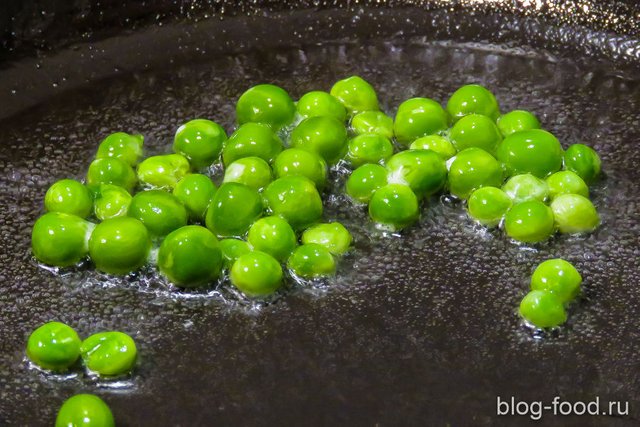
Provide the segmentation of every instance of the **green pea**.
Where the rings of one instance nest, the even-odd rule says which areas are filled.
[[[386,137],[374,134],[361,134],[351,139],[348,144],[347,160],[356,168],[367,163],[379,163],[387,161],[393,154],[393,145]]]
[[[582,277],[575,267],[570,263],[562,259],[550,259],[541,263],[535,270],[531,279],[531,290],[546,291],[551,293],[558,297],[563,303],[567,303],[576,298],[580,291],[580,286],[582,282]]]
[[[50,212],[41,216],[34,225],[32,231],[32,251],[37,260],[47,265],[61,267],[74,266],[88,254],[88,239],[95,225],[77,216],[58,212]]]
[[[89,252],[92,260],[98,270],[109,274],[122,275],[135,271],[145,264],[151,247],[151,243],[148,232],[144,224],[135,218],[125,217],[119,217],[108,219],[97,225],[94,230],[89,241]]]
[[[407,146],[416,139],[428,135],[447,129],[449,121],[447,113],[438,102],[428,98],[412,98],[400,104],[394,122],[394,131],[397,141],[402,145]]]
[[[272,256],[281,262],[285,262],[297,245],[297,238],[295,233],[291,226],[283,219],[277,216],[269,216],[258,220],[250,227],[247,240],[253,249],[264,252]]]
[[[507,136],[520,131],[535,129],[540,129],[540,122],[534,114],[524,110],[515,110],[499,116],[496,123],[503,136]]]
[[[218,160],[224,143],[228,139],[225,130],[218,124],[212,121],[204,119],[195,119],[188,122],[179,127],[175,134],[173,146],[174,152],[187,158],[194,169],[200,169],[208,167]]]
[[[469,84],[461,87],[454,92],[447,103],[446,109],[453,119],[457,120],[464,116],[471,114],[480,114],[488,117],[495,121],[500,115],[499,105],[494,95],[489,90],[482,86],[477,84]]]
[[[32,332],[28,339],[26,351],[27,357],[36,365],[43,369],[58,372],[64,372],[76,362],[80,355],[80,345],[81,341],[76,332],[69,326],[60,322],[53,321],[43,324]]]
[[[132,198],[131,194],[125,188],[110,184],[101,184],[95,189],[94,196],[94,215],[101,221],[108,219],[127,215]]]
[[[131,166],[135,166],[137,164],[143,153],[143,146],[144,136],[137,134],[129,134],[122,132],[119,132],[108,135],[100,144],[96,154],[96,159],[111,158],[116,158],[121,160]]]
[[[208,176],[201,174],[189,174],[180,180],[175,187],[172,194],[183,204],[187,211],[189,217],[192,221],[203,222],[205,218],[206,211],[217,190],[216,186]]]
[[[494,123],[492,119],[486,116],[477,114],[469,114],[459,119],[451,128],[449,136],[454,147],[459,151],[472,147],[478,147],[494,155],[498,146],[502,140],[502,136],[498,128]]]
[[[296,109],[294,102],[285,90],[277,86],[270,84],[260,84],[249,89],[240,96],[236,106],[236,114],[237,120],[240,125],[251,122],[266,124],[276,130],[292,122]]]
[[[391,157],[387,163],[388,177],[389,182],[409,185],[419,198],[431,196],[441,190],[446,182],[447,176],[447,171],[445,163],[437,153],[429,150],[406,150],[398,153]]]
[[[242,255],[252,251],[248,243],[242,240],[233,238],[226,239],[220,240],[220,248],[222,253],[223,261],[225,268],[230,269],[234,262]]]
[[[564,155],[564,166],[566,170],[573,171],[583,179],[587,184],[591,184],[593,182],[599,177],[601,170],[601,161],[596,151],[589,147],[583,144],[574,144],[569,146]]]
[[[354,133],[358,135],[365,134],[373,134],[381,136],[387,139],[393,138],[394,134],[394,127],[393,119],[380,111],[363,111],[354,116],[351,121],[351,128]]]
[[[146,159],[139,164],[137,169],[137,173],[139,181],[148,187],[162,189],[172,190],[180,180],[190,173],[190,165],[188,159],[179,154],[169,154],[165,155],[153,156]]]
[[[405,228],[416,222],[419,216],[419,211],[418,200],[416,196],[409,186],[398,184],[389,184],[375,191],[369,204],[369,214],[372,220],[382,227],[395,231]]]
[[[264,192],[264,197],[267,209],[274,215],[282,216],[295,230],[306,229],[309,225],[316,223],[321,218],[323,211],[322,201],[318,192],[313,182],[304,177],[296,176],[287,176],[273,181]]]
[[[115,427],[115,422],[111,410],[104,401],[95,395],[87,394],[77,394],[64,402],[57,415],[55,427]]]
[[[128,164],[121,160],[116,158],[104,158],[94,160],[89,166],[86,179],[88,188],[94,188],[102,184],[113,184],[122,187],[131,192],[136,184],[136,175],[132,168]]]
[[[231,283],[239,290],[249,297],[259,297],[271,295],[280,288],[282,284],[283,273],[281,265],[275,258],[268,254],[260,251],[253,251],[242,255],[236,260],[231,269],[230,275]]]
[[[468,211],[470,216],[481,224],[488,227],[494,227],[498,225],[512,206],[512,200],[505,192],[498,188],[492,187],[482,187],[472,192],[468,200]]]
[[[590,232],[597,228],[600,222],[600,219],[596,209],[589,199],[577,194],[564,194],[557,197],[552,201],[551,206],[556,225],[559,231],[564,234],[572,234]]]
[[[80,349],[81,355],[85,365],[90,371],[99,375],[109,377],[127,374],[131,372],[135,364],[137,356],[137,349],[134,340],[128,335],[122,332],[114,331],[95,333],[82,342]]]
[[[501,165],[492,155],[481,149],[473,147],[464,150],[458,153],[451,164],[449,169],[448,180],[450,192],[457,197],[465,199],[476,189],[487,186],[498,187],[502,186],[503,176],[503,171]]]
[[[335,83],[331,89],[330,94],[339,100],[346,108],[350,115],[356,114],[363,111],[372,111],[379,110],[377,95],[373,87],[365,80],[358,76],[352,76]]]
[[[88,188],[81,183],[71,179],[64,179],[56,182],[48,189],[45,195],[45,209],[50,212],[60,212],[78,216],[85,219],[91,212],[93,202],[91,193]]]
[[[186,209],[177,197],[170,193],[160,190],[148,190],[136,194],[133,198],[129,208],[128,215],[141,221],[148,230],[151,235],[160,237],[169,234],[170,232],[186,225],[188,220],[188,214]]]
[[[311,117],[302,121],[291,133],[291,146],[313,152],[319,155],[329,164],[334,164],[346,153],[347,147],[347,132],[343,123],[331,117]]]
[[[277,178],[289,176],[302,176],[307,178],[314,182],[317,188],[321,189],[326,185],[327,171],[327,165],[323,158],[313,152],[296,148],[290,148],[281,152],[275,160],[273,169]]]
[[[546,201],[549,196],[549,188],[546,182],[530,174],[520,174],[509,178],[506,183],[502,186],[502,190],[510,197],[512,201],[516,204],[526,201],[533,200]]]
[[[387,177],[388,173],[387,169],[380,165],[376,164],[364,164],[353,171],[347,180],[346,185],[346,193],[355,201],[363,203],[368,203],[376,190],[387,185],[388,181]]]
[[[546,328],[558,326],[566,322],[567,316],[561,300],[555,295],[549,292],[537,290],[533,290],[524,297],[520,305],[519,312],[522,317],[528,322],[539,328]]]
[[[206,213],[206,226],[210,230],[219,238],[226,237],[239,237],[245,235],[250,227],[263,213],[263,204],[259,193],[255,190],[243,184],[237,183],[223,183],[214,196]]]
[[[507,213],[505,217],[505,228],[507,235],[518,241],[528,243],[534,243],[546,240],[555,232],[553,213],[549,207],[539,200],[531,200],[514,205]]]
[[[438,135],[427,135],[413,141],[409,147],[412,150],[422,149],[434,151],[444,159],[442,160],[447,160],[454,156],[457,152],[457,151],[451,142],[445,137]]]
[[[528,173],[532,174],[539,178],[545,178],[550,174],[559,170],[562,165],[563,152],[560,144],[556,137],[549,132],[539,129],[534,129],[515,133],[508,136],[502,141],[497,150],[497,159],[504,163],[509,176],[514,175]]]
[[[324,247],[332,254],[337,256],[342,255],[348,251],[352,242],[352,237],[349,231],[339,222],[318,224],[307,229],[302,235],[302,243],[307,244],[318,244]]]
[[[297,276],[303,279],[312,279],[322,277],[326,277],[334,275],[336,270],[336,262],[332,255],[324,246],[313,243],[307,243],[298,247],[289,258],[287,262],[287,267]]]
[[[220,277],[222,266],[222,255],[218,239],[207,229],[201,226],[189,225],[178,229],[170,233],[163,241],[158,252],[158,266],[161,273],[177,286],[187,288],[199,287],[216,281]]]
[[[225,171],[223,182],[234,182],[241,183],[259,191],[266,187],[272,180],[272,170],[268,163],[259,157],[246,157],[237,160],[228,165]]]
[[[342,122],[346,122],[347,113],[346,109],[337,98],[326,92],[320,91],[312,91],[302,96],[298,102],[296,107],[299,114],[304,118],[321,116],[328,117],[332,117]]]
[[[258,123],[247,123],[240,126],[229,138],[223,150],[222,156],[224,165],[227,166],[238,159],[246,157],[258,157],[271,164],[279,153],[282,151],[283,145],[280,139],[269,126]]]
[[[584,197],[589,197],[589,189],[587,185],[581,177],[572,171],[559,171],[549,176],[546,180],[549,190],[549,195],[552,200],[558,196],[564,194],[578,194]]]

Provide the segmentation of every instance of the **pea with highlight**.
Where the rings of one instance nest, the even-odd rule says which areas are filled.
[[[285,90],[278,86],[270,84],[261,84],[253,87],[244,92],[240,97],[236,106],[236,115],[238,124],[242,125],[250,122],[261,123],[270,126],[272,129],[277,130],[291,122],[295,114],[296,108],[294,103],[290,96]]]
[[[194,119],[180,126],[177,130],[174,138],[173,147],[174,152],[182,155],[188,159],[193,169],[199,170],[208,167],[218,160],[223,146],[227,139],[226,131],[218,124],[212,121],[204,119]]]

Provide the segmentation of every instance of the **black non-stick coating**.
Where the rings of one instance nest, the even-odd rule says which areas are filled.
[[[68,40],[34,57],[35,37],[15,37],[5,43],[17,59],[6,59],[0,72],[0,264],[0,425],[51,425],[61,402],[77,392],[97,393],[109,403],[120,426],[260,425],[418,426],[529,425],[529,417],[497,417],[496,398],[551,402],[555,395],[570,401],[629,401],[629,416],[560,417],[544,414],[544,426],[631,426],[640,424],[640,396],[638,310],[640,302],[640,191],[640,49],[629,4],[576,2],[574,11],[549,3],[542,8],[509,5],[487,2],[473,8],[463,2],[451,9],[435,2],[402,8],[363,7],[296,11],[273,11],[220,19],[202,16],[164,21],[116,36],[100,27],[91,41]],[[342,220],[355,235],[354,251],[341,261],[337,279],[315,287],[296,287],[269,306],[253,307],[237,299],[223,283],[218,292],[190,294],[173,291],[149,272],[124,281],[100,277],[89,266],[59,275],[37,266],[30,255],[30,227],[42,210],[42,199],[49,184],[63,177],[81,178],[102,136],[120,130],[144,133],[149,155],[169,150],[175,127],[193,117],[208,117],[233,130],[235,100],[247,87],[263,81],[283,85],[295,98],[312,89],[328,89],[333,81],[353,73],[362,75],[377,88],[385,111],[392,115],[400,101],[412,96],[429,96],[444,102],[453,90],[464,83],[479,82],[494,90],[504,110],[529,108],[565,145],[583,141],[601,152],[606,177],[592,189],[592,195],[604,224],[589,237],[558,237],[538,247],[519,247],[497,232],[484,232],[468,220],[460,203],[434,199],[425,207],[419,224],[398,236],[381,236],[371,229],[364,209],[352,206],[341,193],[339,172],[325,204],[325,218]],[[30,331],[49,319],[67,322],[83,336],[113,328],[130,333],[139,344],[140,358],[134,377],[115,383],[97,382],[83,375],[67,378],[45,376],[25,365],[23,347]],[[574,263],[584,276],[583,296],[570,310],[570,321],[555,334],[538,339],[521,325],[515,312],[535,264],[550,257],[563,257]],[[595,9],[597,17],[620,15],[624,22],[589,19]]]

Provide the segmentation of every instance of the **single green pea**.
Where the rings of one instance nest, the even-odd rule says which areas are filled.
[[[387,161],[388,181],[392,183],[398,183],[408,185],[419,198],[431,196],[441,190],[445,185],[447,178],[447,170],[444,160],[435,152],[428,150],[408,150],[397,153]]]
[[[224,165],[227,166],[238,159],[246,157],[258,157],[271,164],[283,148],[283,143],[270,127],[264,124],[256,123],[245,123],[238,128],[229,138],[223,150],[222,156]]]
[[[535,270],[531,279],[531,289],[539,291],[547,291],[557,296],[563,303],[567,303],[576,298],[580,291],[580,286],[582,282],[582,277],[575,267],[570,263],[562,259],[550,259],[541,263]]]
[[[234,182],[241,183],[259,191],[266,187],[273,179],[271,168],[267,162],[258,157],[246,157],[237,160],[228,165],[225,171],[223,182]]]
[[[287,176],[273,181],[266,189],[263,193],[267,209],[274,215],[282,216],[295,230],[300,230],[306,228],[310,225],[316,223],[321,218],[323,211],[323,207],[321,198],[313,182],[304,177],[298,176]]]
[[[356,114],[363,111],[374,111],[379,110],[378,98],[374,88],[365,80],[358,76],[352,76],[335,83],[331,89],[330,94],[339,100],[346,108],[350,115]]]
[[[144,136],[137,134],[130,134],[122,132],[119,132],[108,135],[100,144],[96,154],[96,159],[109,158],[116,158],[121,160],[131,166],[135,166],[137,164],[143,153],[143,146]]]
[[[188,159],[179,154],[169,154],[165,155],[153,156],[146,159],[139,164],[137,169],[137,173],[139,181],[146,186],[152,188],[165,189],[172,190],[180,180],[190,173],[190,165]]]
[[[356,135],[367,134],[372,134],[381,136],[387,139],[393,138],[394,134],[394,123],[392,118],[380,111],[364,111],[355,115],[352,119],[350,124],[352,130]]]
[[[499,116],[496,122],[499,129],[503,136],[507,136],[520,131],[535,129],[540,129],[541,127],[540,122],[534,114],[524,110],[515,110]]]
[[[297,276],[303,279],[312,279],[322,277],[326,277],[334,275],[336,270],[336,263],[332,254],[324,246],[313,243],[307,243],[298,247],[289,258],[287,262],[287,267]]]
[[[505,192],[498,188],[492,187],[482,187],[472,192],[468,200],[468,211],[470,216],[481,224],[488,227],[494,227],[498,225],[512,206],[512,200]]]
[[[174,152],[187,158],[193,168],[198,170],[208,167],[217,161],[222,150],[223,145],[227,139],[226,131],[218,124],[212,121],[204,119],[194,119],[180,126],[177,130],[174,138],[173,147]]]
[[[277,178],[289,176],[303,176],[313,181],[318,189],[322,189],[326,185],[327,173],[327,165],[323,158],[313,152],[296,148],[289,148],[281,152],[276,159],[273,166],[274,172]]]
[[[55,424],[55,427],[115,427],[115,422],[111,411],[107,404],[97,396],[89,394],[77,394],[65,401],[58,412]]]
[[[567,316],[561,300],[555,295],[549,292],[537,290],[533,290],[524,297],[520,305],[519,312],[522,317],[528,322],[539,328],[546,328],[558,326],[566,322]]]
[[[592,183],[599,177],[601,170],[601,161],[596,151],[589,147],[583,144],[574,144],[569,146],[564,155],[564,169],[575,172],[578,175],[588,184]]]
[[[77,216],[58,212],[50,212],[41,216],[35,223],[32,230],[32,250],[35,257],[38,261],[50,266],[65,267],[75,265],[87,255],[89,237],[95,225]]]
[[[150,190],[137,193],[132,200],[128,212],[128,216],[140,220],[148,230],[151,235],[160,237],[165,236],[170,232],[186,225],[188,221],[188,214],[186,209],[177,197],[162,190]]]
[[[101,184],[95,189],[94,196],[94,215],[101,221],[108,219],[127,215],[132,198],[131,194],[125,188],[110,184]]]
[[[552,201],[558,196],[564,194],[578,194],[589,199],[589,189],[587,185],[581,177],[575,173],[567,170],[568,171],[559,171],[549,176],[546,180],[549,190],[549,195]]]
[[[302,96],[298,102],[296,107],[299,115],[305,118],[321,116],[328,117],[332,117],[342,122],[346,122],[347,113],[346,109],[339,100],[327,92],[321,91],[312,91]]]
[[[218,238],[229,237],[240,237],[245,235],[250,227],[263,213],[263,204],[259,193],[255,190],[243,184],[237,183],[223,183],[214,196],[206,213],[206,227],[214,233]]]
[[[428,98],[413,98],[403,102],[399,107],[394,122],[394,133],[398,142],[403,145],[407,146],[416,139],[427,135],[434,134],[447,128],[449,122],[449,118],[447,113],[438,102]]]
[[[494,155],[499,144],[502,140],[502,136],[498,128],[490,117],[478,114],[469,114],[459,119],[451,128],[449,136],[454,147],[459,151],[472,147],[478,147]]]
[[[88,188],[94,188],[102,184],[111,184],[121,186],[131,193],[137,182],[136,175],[132,168],[125,162],[116,158],[101,158],[93,161],[89,166],[86,179]]]
[[[369,214],[372,220],[382,227],[395,231],[400,230],[413,224],[419,217],[419,211],[418,200],[416,196],[409,186],[400,184],[389,184],[375,191],[369,204]]]
[[[528,243],[534,243],[546,240],[554,233],[555,229],[553,212],[549,207],[539,200],[531,200],[514,205],[507,213],[505,217],[505,229],[508,236],[518,241]]]
[[[226,239],[220,240],[220,247],[222,254],[224,266],[226,269],[230,269],[234,262],[242,255],[246,253],[251,252],[251,248],[248,243],[242,240],[233,238]]]
[[[109,274],[122,275],[135,271],[145,264],[151,247],[151,241],[147,230],[143,223],[134,218],[126,217],[119,217],[106,220],[96,226],[89,241],[89,252],[92,260],[98,270]]]
[[[43,324],[32,332],[28,339],[26,351],[27,357],[36,365],[43,369],[58,372],[64,372],[76,362],[80,355],[80,345],[81,341],[76,332],[69,326],[60,322],[53,321]]]
[[[443,160],[447,160],[454,156],[457,152],[457,151],[451,142],[445,137],[438,135],[428,135],[414,140],[409,147],[412,150],[422,149],[434,151],[441,156]]]
[[[502,189],[510,198],[516,204],[526,201],[533,200],[546,201],[549,196],[549,188],[547,182],[538,178],[531,174],[521,174],[510,177],[502,187]]]
[[[371,163],[379,163],[387,161],[393,154],[393,146],[390,140],[383,136],[374,134],[362,134],[356,136],[349,141],[346,159],[350,162],[352,166],[356,168],[364,164]]]
[[[560,144],[557,138],[549,132],[539,129],[534,129],[530,130],[522,131],[507,136],[500,144],[497,151],[497,159],[505,164],[509,176],[519,174],[530,173],[539,178],[545,178],[550,174],[559,170],[562,166],[563,152]]]
[[[564,234],[571,234],[591,232],[597,228],[600,223],[600,219],[597,210],[589,199],[577,194],[564,194],[557,197],[552,201],[551,206],[556,225],[559,231]]]
[[[206,211],[217,190],[216,186],[208,176],[201,174],[189,174],[180,180],[175,187],[172,194],[184,205],[188,213],[189,217],[192,221],[203,222],[205,218]]]
[[[503,177],[503,171],[501,165],[492,155],[481,149],[473,147],[464,150],[458,153],[451,164],[449,169],[448,180],[450,192],[457,197],[465,199],[476,189],[486,186],[499,187],[502,185]]]
[[[236,113],[237,121],[240,125],[251,122],[266,124],[276,130],[291,123],[295,114],[296,108],[294,103],[289,94],[283,89],[277,86],[270,84],[260,84],[249,89],[240,96],[236,106]]]
[[[339,222],[318,224],[307,229],[304,232],[301,239],[303,244],[318,244],[324,247],[332,254],[337,256],[342,255],[348,251],[352,242],[352,237],[349,231]]]
[[[387,185],[388,181],[387,177],[388,173],[387,169],[380,165],[376,164],[364,164],[353,171],[347,180],[346,185],[346,193],[355,201],[362,203],[368,203],[376,190]]]
[[[114,331],[95,333],[82,342],[80,349],[81,355],[85,365],[90,371],[101,376],[109,377],[127,374],[131,372],[135,364],[137,357],[137,349],[134,340],[128,335],[122,332]]]
[[[44,205],[46,210],[50,212],[60,212],[78,216],[85,219],[91,212],[93,201],[91,193],[88,188],[78,181],[70,179],[64,179],[56,182],[50,186],[45,195]]]
[[[260,251],[253,251],[242,255],[236,260],[231,269],[230,275],[231,283],[239,290],[249,297],[259,297],[271,295],[282,286],[282,282],[283,274],[281,265],[275,258],[268,254]]]
[[[464,116],[471,114],[480,114],[488,117],[495,121],[499,117],[500,113],[499,105],[493,93],[484,87],[477,84],[469,84],[461,87],[454,92],[447,103],[446,109],[454,121]]]
[[[218,240],[209,230],[201,226],[189,225],[178,229],[170,233],[163,241],[158,252],[158,266],[161,273],[177,286],[187,288],[193,288],[212,283],[220,277],[222,266],[222,254]]]
[[[297,238],[295,233],[291,226],[283,219],[277,216],[270,216],[259,219],[253,224],[249,230],[247,240],[253,249],[264,252],[272,256],[281,262],[285,261],[293,251],[297,245]]]
[[[319,155],[329,164],[334,164],[346,153],[347,147],[347,132],[343,123],[331,117],[312,117],[302,121],[292,132],[290,142],[292,147],[302,149],[313,152]]]

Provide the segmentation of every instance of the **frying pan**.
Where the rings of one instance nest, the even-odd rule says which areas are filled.
[[[133,426],[325,426],[420,426],[531,425],[531,416],[497,415],[497,399],[550,403],[556,395],[567,401],[629,402],[626,416],[542,416],[543,426],[631,426],[640,424],[639,316],[640,243],[640,14],[636,1],[290,1],[159,1],[147,2],[30,0],[0,3],[0,199],[0,425],[51,425],[62,401],[78,392],[98,393],[111,405],[118,425]],[[168,151],[176,126],[193,117],[209,117],[233,130],[233,103],[247,87],[264,81],[282,85],[296,97],[311,89],[328,89],[333,81],[352,74],[362,75],[378,89],[384,110],[391,114],[402,99],[423,95],[444,101],[458,85],[479,81],[495,92],[504,111],[519,108],[531,110],[566,145],[583,141],[601,152],[605,176],[592,191],[604,224],[587,237],[559,237],[536,247],[514,245],[497,233],[479,230],[466,218],[462,205],[446,198],[429,201],[418,224],[399,236],[381,236],[370,229],[365,212],[350,205],[340,192],[340,175],[326,202],[326,218],[342,220],[355,236],[354,252],[341,261],[336,280],[314,286],[296,286],[273,304],[252,307],[235,298],[225,287],[205,293],[182,293],[169,288],[147,271],[122,281],[100,277],[89,266],[58,274],[35,265],[30,253],[30,227],[42,210],[43,193],[54,180],[66,177],[82,178],[98,142],[111,131],[143,132],[149,155]],[[136,337],[141,358],[134,377],[113,383],[98,382],[85,376],[49,377],[26,366],[23,350],[28,334],[41,323],[54,319],[71,324],[82,337],[99,330],[120,329]],[[549,257],[562,257],[574,263],[584,276],[583,296],[570,310],[570,321],[559,332],[540,337],[522,327],[515,312],[534,266]]]

